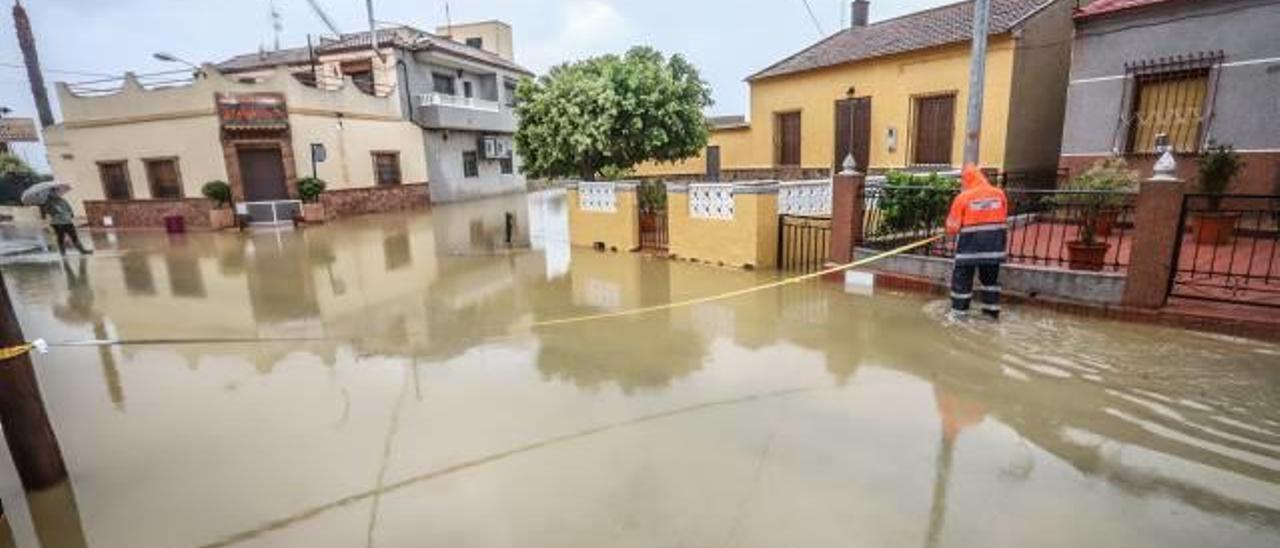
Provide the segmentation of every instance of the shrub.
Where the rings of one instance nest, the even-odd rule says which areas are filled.
[[[639,206],[642,211],[649,212],[665,211],[667,203],[666,187],[664,183],[655,181],[645,181],[640,183],[638,190],[638,194]]]
[[[944,222],[954,196],[959,192],[960,181],[934,173],[926,175],[915,175],[908,173],[893,171],[886,174],[886,185],[882,188],[878,206],[880,213],[879,228],[881,232],[898,232],[918,230],[927,230],[941,226]]]
[[[1087,170],[1063,186],[1062,190],[1071,192],[1055,195],[1052,200],[1054,204],[1076,210],[1081,225],[1080,238],[1083,243],[1092,245],[1096,243],[1096,231],[1099,218],[1103,212],[1115,210],[1123,206],[1129,195],[1135,191],[1138,183],[1138,172],[1129,169],[1123,158],[1115,157],[1097,161]]]
[[[215,207],[220,208],[227,206],[231,203],[232,195],[230,185],[224,181],[218,180],[214,180],[206,183],[202,186],[201,192],[206,198],[215,202]]]
[[[1244,164],[1231,145],[1211,145],[1209,149],[1197,159],[1200,191],[1208,195],[1208,205],[1211,210],[1215,211],[1220,208],[1223,196],[1231,183],[1240,173],[1244,169]]]
[[[318,202],[321,194],[325,189],[327,184],[324,180],[314,177],[305,177],[298,180],[298,190],[300,198],[304,202],[311,203]]]
[[[0,204],[11,205],[21,205],[20,199],[23,192],[31,186],[43,180],[43,176],[37,174],[19,157],[9,154],[2,154],[0,158]]]

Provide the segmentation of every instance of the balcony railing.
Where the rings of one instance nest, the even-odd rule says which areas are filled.
[[[462,108],[492,112],[498,112],[502,110],[500,102],[434,92],[429,93],[424,93],[419,95],[419,106],[440,106]]]

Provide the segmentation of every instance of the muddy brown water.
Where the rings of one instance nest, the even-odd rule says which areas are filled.
[[[71,477],[54,491],[23,495],[7,456],[0,457],[0,493],[19,547],[489,547],[1280,546],[1280,349],[1278,345],[1152,326],[1112,323],[1014,306],[1001,324],[940,322],[945,302],[914,294],[856,295],[833,283],[817,282],[643,316],[528,330],[534,321],[669,302],[763,283],[774,276],[567,247],[564,195],[550,192],[439,207],[427,213],[368,216],[303,230],[169,237],[159,234],[94,235],[99,254],[84,261],[37,254],[8,258],[3,267],[26,334],[52,340],[290,339],[276,342],[185,342],[109,347],[60,347],[34,358],[45,402]],[[519,218],[514,249],[503,243],[506,210]]]

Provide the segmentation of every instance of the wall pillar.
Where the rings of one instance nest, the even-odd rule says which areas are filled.
[[[828,260],[833,263],[846,264],[853,261],[853,246],[862,240],[864,210],[865,204],[864,196],[865,174],[854,171],[835,174],[832,183],[832,217]]]
[[[1135,229],[1123,303],[1130,306],[1145,308],[1160,308],[1166,301],[1175,252],[1182,240],[1179,230],[1186,185],[1173,175],[1171,168],[1143,182],[1140,187],[1135,214]]]

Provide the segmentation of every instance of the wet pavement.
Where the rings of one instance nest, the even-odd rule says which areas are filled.
[[[20,547],[491,547],[1280,546],[1280,345],[1150,326],[1112,323],[1014,307],[1001,324],[940,322],[945,303],[915,294],[855,295],[824,281],[641,316],[529,330],[531,322],[685,299],[763,283],[774,275],[568,248],[564,195],[552,192],[438,207],[429,212],[362,217],[298,231],[185,235],[134,233],[93,236],[100,252],[84,261],[39,254],[5,258],[3,270],[27,336],[62,341],[115,338],[150,343],[111,347],[60,347],[33,360],[70,477],[59,489],[23,496],[7,456],[0,457],[0,494]],[[516,212],[519,228],[511,248],[504,243],[503,214]]]

